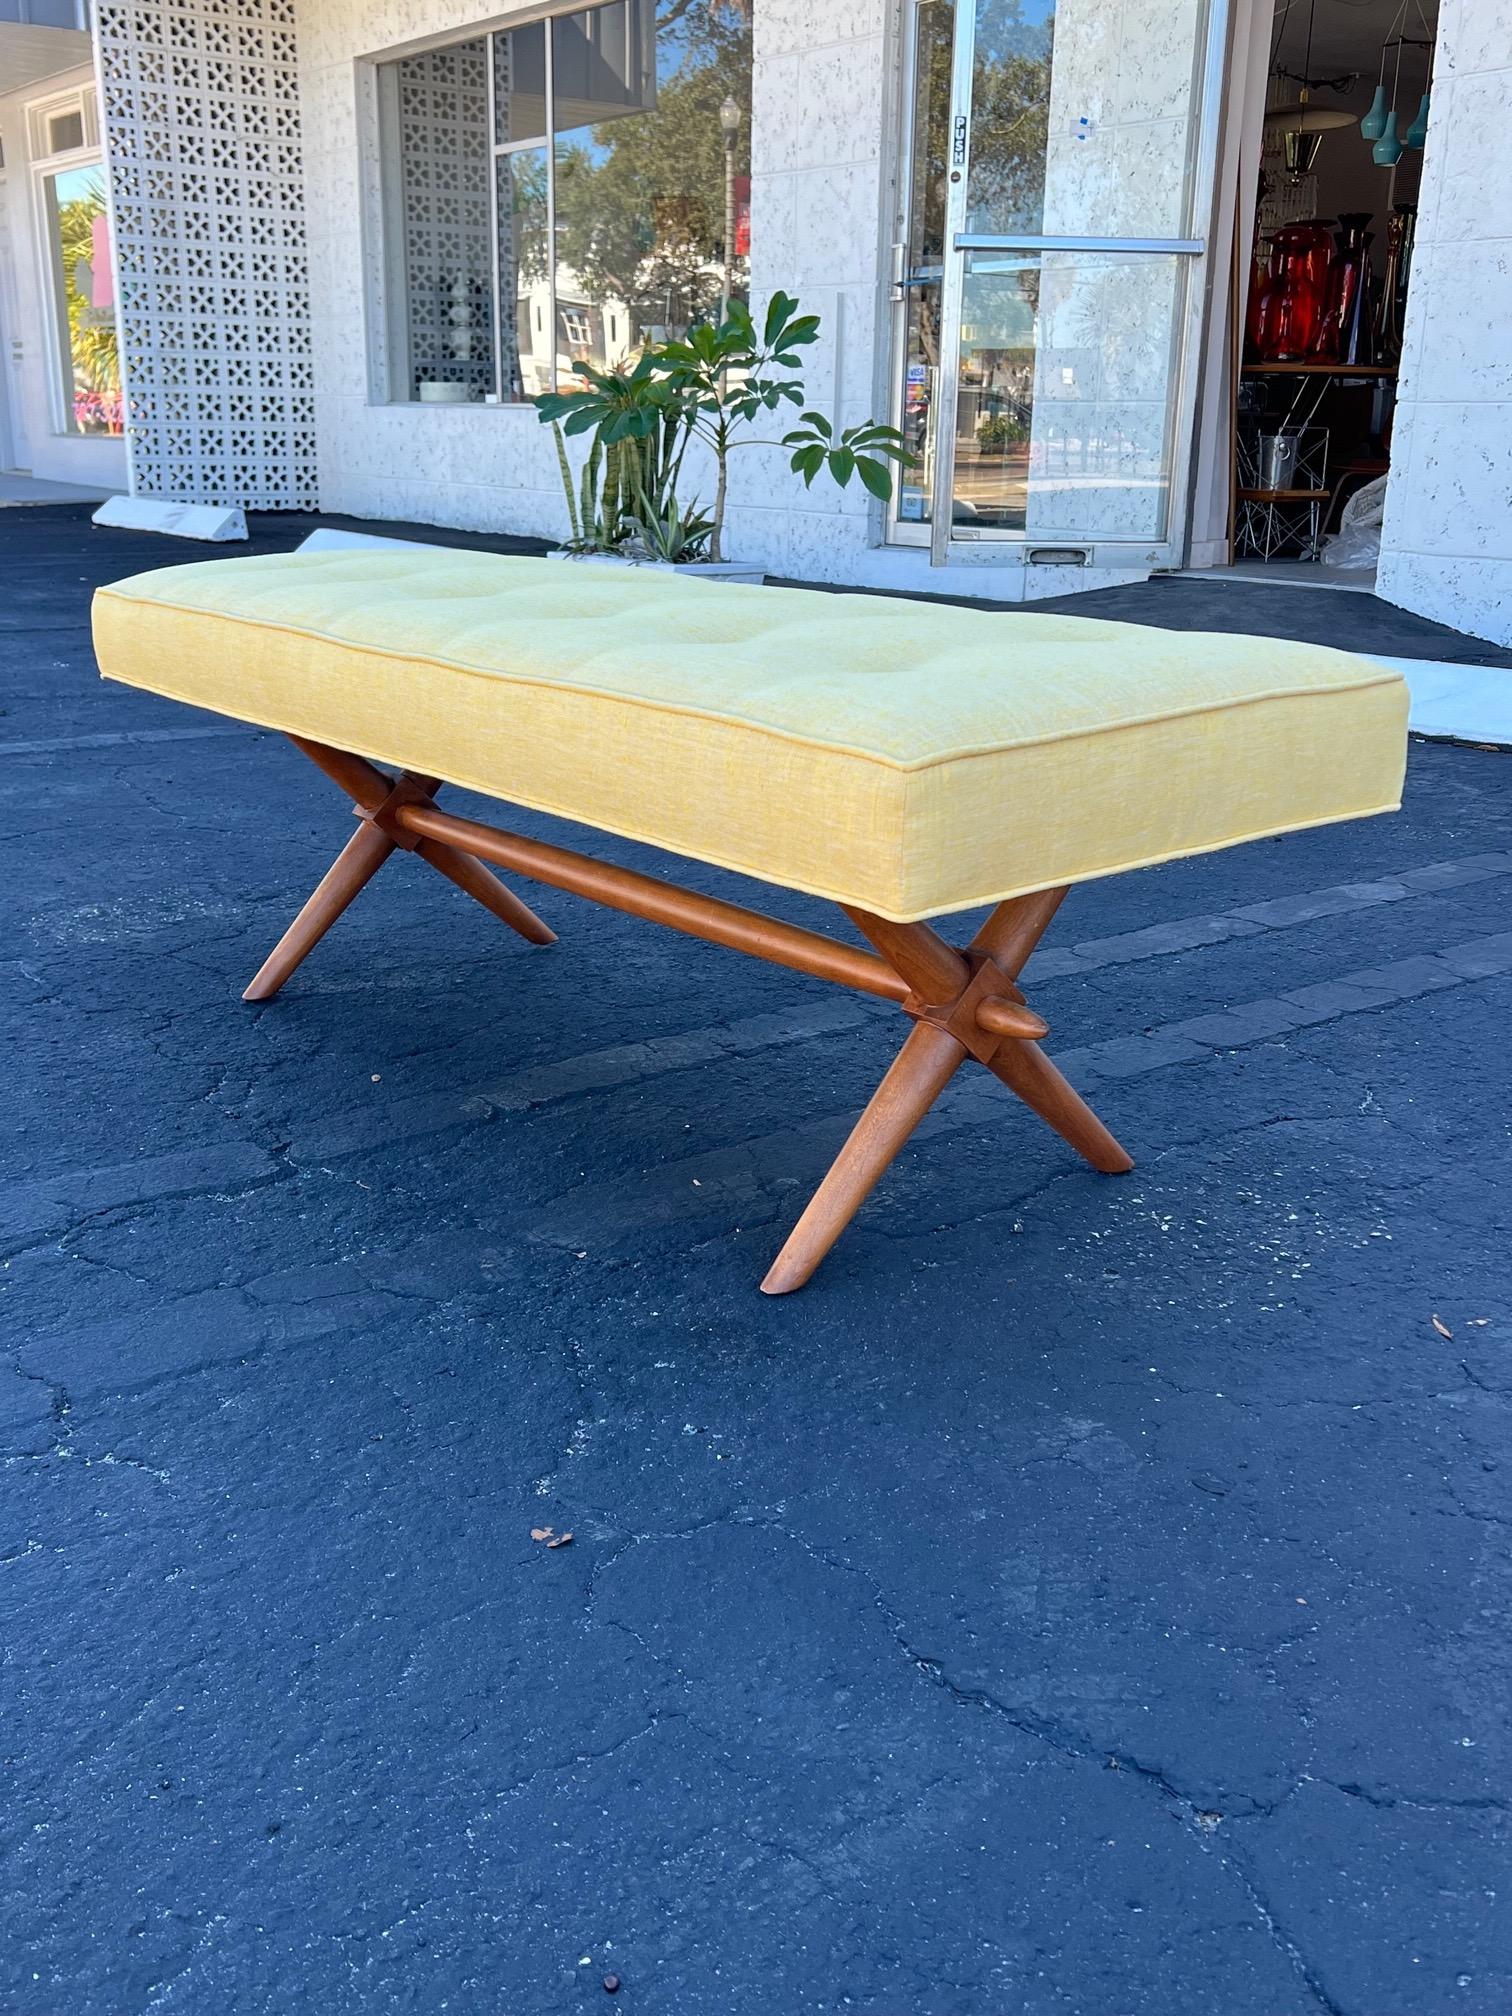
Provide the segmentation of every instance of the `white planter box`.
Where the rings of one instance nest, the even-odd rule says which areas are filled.
[[[548,558],[581,564],[621,567],[644,567],[682,577],[760,585],[765,581],[765,572],[742,563],[728,561],[717,563],[705,562],[671,563],[616,554],[576,553],[557,547]]]

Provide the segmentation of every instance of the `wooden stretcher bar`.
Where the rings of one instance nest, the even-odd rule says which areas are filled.
[[[551,944],[556,936],[483,862],[755,957],[897,1003],[914,1023],[906,1041],[761,1284],[768,1294],[787,1293],[805,1284],[960,1065],[970,1058],[984,1065],[1097,1169],[1113,1175],[1132,1168],[1132,1160],[1038,1046],[1048,1026],[1025,1002],[1017,977],[1066,895],[1063,887],[1001,903],[966,948],[955,949],[926,923],[898,924],[846,905],[845,913],[874,949],[868,951],[756,912],[585,855],[442,811],[434,802],[438,781],[408,772],[392,778],[361,757],[299,737],[289,738],[353,799],[359,826],[250,984],[244,999],[271,999],[391,854],[413,852],[533,944]]]

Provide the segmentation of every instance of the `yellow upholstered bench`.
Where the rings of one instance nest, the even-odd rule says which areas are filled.
[[[363,824],[248,992],[269,996],[396,846],[417,852],[533,940],[553,934],[480,864],[480,858],[828,978],[898,999],[916,1021],[907,1044],[767,1279],[774,1292],[806,1279],[958,1063],[975,1054],[1103,1169],[1127,1168],[1129,1159],[1044,1057],[1015,978],[1069,884],[1269,835],[1397,808],[1404,766],[1407,693],[1396,674],[1343,652],[1265,638],[1203,635],[1028,613],[1006,616],[932,603],[677,580],[660,570],[587,567],[419,547],[223,560],[150,572],[102,590],[95,600],[95,647],[105,676],[287,733],[355,798]],[[432,800],[444,780],[840,903],[877,949],[872,953],[441,811]],[[957,952],[921,920],[985,903],[998,907],[971,945]]]

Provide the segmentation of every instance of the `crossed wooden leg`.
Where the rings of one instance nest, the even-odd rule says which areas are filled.
[[[1047,1027],[1028,1007],[1015,981],[1067,892],[1057,889],[1001,903],[965,950],[955,950],[926,924],[897,924],[849,906],[846,913],[875,948],[873,953],[640,873],[444,812],[434,805],[435,780],[407,773],[393,780],[362,758],[294,736],[295,744],[353,798],[360,825],[254,979],[244,998],[259,1001],[271,998],[396,848],[414,852],[525,938],[546,945],[555,934],[483,865],[484,859],[595,901],[787,967],[896,1001],[913,1020],[912,1031],[761,1285],[769,1295],[789,1292],[807,1281],[960,1065],[969,1057],[981,1062],[1101,1172],[1122,1173],[1132,1160],[1037,1046]]]
[[[1133,1161],[1030,1037],[994,1034],[978,1013],[985,1000],[1023,1001],[1014,981],[1067,893],[1060,889],[1005,902],[993,913],[964,954],[953,950],[927,924],[898,925],[849,907],[846,912],[914,991],[903,1004],[916,1024],[761,1284],[766,1294],[786,1294],[806,1283],[961,1064],[974,1055],[1102,1173],[1123,1173]]]
[[[360,825],[243,994],[247,1001],[261,1001],[272,997],[397,848],[413,852],[533,944],[554,943],[556,935],[492,873],[469,854],[438,840],[413,836],[395,822],[392,815],[402,805],[431,805],[437,781],[404,773],[396,781],[358,757],[292,736],[291,740],[353,798]]]

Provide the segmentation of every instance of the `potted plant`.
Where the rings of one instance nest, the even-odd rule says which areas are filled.
[[[773,296],[759,334],[747,304],[733,300],[720,321],[697,324],[683,338],[651,345],[628,370],[604,371],[580,363],[581,387],[536,398],[540,419],[553,427],[572,530],[568,554],[672,565],[747,579],[761,576],[725,561],[723,547],[730,454],[765,439],[754,431],[762,417],[790,404],[800,409],[798,424],[780,437],[791,451],[790,466],[809,486],[826,467],[841,488],[857,477],[874,497],[891,497],[891,462],[907,466],[912,459],[897,429],[870,420],[837,433],[824,414],[804,409],[799,350],[817,341],[819,317],[799,313],[796,300],[780,292]],[[710,450],[716,471],[713,509],[678,498],[685,455],[695,440]],[[590,435],[585,467],[574,479],[566,438]]]

